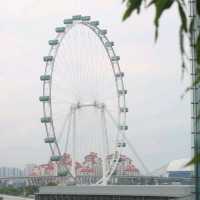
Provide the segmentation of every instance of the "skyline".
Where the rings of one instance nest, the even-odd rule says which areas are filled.
[[[21,166],[26,163],[38,163],[45,162],[49,159],[50,152],[49,148],[44,144],[45,132],[44,128],[39,121],[42,114],[42,107],[37,99],[41,94],[41,83],[38,77],[43,73],[44,65],[42,58],[48,51],[48,40],[55,37],[54,28],[60,24],[64,18],[68,18],[75,14],[91,15],[93,19],[99,19],[101,23],[101,27],[107,28],[109,37],[114,41],[116,45],[115,49],[121,58],[120,64],[125,74],[125,81],[128,91],[128,106],[130,111],[128,115],[128,120],[129,130],[127,134],[139,154],[147,166],[151,169],[161,166],[174,159],[190,156],[190,106],[189,93],[183,100],[179,99],[184,90],[189,84],[189,76],[186,71],[183,82],[180,81],[181,73],[179,50],[177,39],[171,36],[178,35],[178,31],[174,28],[178,22],[174,22],[173,13],[168,19],[169,22],[162,20],[161,25],[160,37],[158,44],[154,44],[154,31],[153,22],[151,26],[146,21],[151,21],[152,11],[148,11],[139,17],[135,16],[131,18],[126,22],[121,22],[123,11],[123,6],[119,3],[110,0],[109,6],[105,8],[105,1],[98,2],[98,6],[93,2],[85,1],[84,5],[79,1],[75,1],[78,6],[74,8],[74,3],[64,0],[60,1],[60,4],[49,2],[47,11],[45,7],[47,0],[31,1],[27,4],[22,0],[18,2],[12,2],[12,9],[8,4],[12,1],[2,2],[3,6],[1,15],[1,29],[2,43],[4,51],[0,60],[1,67],[0,72],[0,78],[2,97],[0,100],[0,118],[2,121],[0,124],[2,144],[0,150],[1,163],[6,163],[11,167],[15,162],[17,166]],[[171,58],[166,60],[166,53]],[[182,143],[176,142],[182,138]],[[116,13],[112,15],[106,15],[110,13]],[[171,105],[165,105],[168,101]],[[10,10],[5,10],[9,6]],[[170,37],[170,41],[165,39]],[[176,148],[176,154],[173,152]],[[146,142],[143,137],[147,138]],[[165,63],[161,62],[165,59]]]

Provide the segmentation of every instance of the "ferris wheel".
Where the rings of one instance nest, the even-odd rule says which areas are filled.
[[[61,167],[57,175],[65,175],[71,177],[75,180],[78,175],[78,169],[86,168],[91,168],[86,159],[89,152],[93,152],[98,159],[93,161],[98,173],[99,178],[95,184],[107,184],[110,178],[115,171],[119,161],[122,150],[126,147],[125,136],[125,132],[128,128],[126,121],[126,117],[128,110],[126,103],[126,97],[127,91],[124,85],[124,74],[121,70],[119,63],[120,57],[115,54],[113,42],[107,38],[107,30],[99,28],[99,21],[92,21],[90,16],[75,15],[72,18],[64,20],[64,26],[55,28],[57,34],[54,40],[49,40],[50,49],[48,55],[44,57],[45,67],[44,74],[40,76],[43,86],[43,95],[39,98],[43,105],[43,116],[40,121],[45,125],[46,134],[45,143],[48,144],[51,150],[51,162],[56,162]],[[68,155],[69,163],[65,163]]]

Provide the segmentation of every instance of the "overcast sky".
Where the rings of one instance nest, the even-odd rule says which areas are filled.
[[[48,161],[50,153],[48,146],[43,143],[43,139],[45,136],[44,128],[40,123],[40,117],[42,114],[42,107],[38,99],[41,94],[41,83],[38,77],[43,73],[44,67],[42,57],[47,54],[49,48],[48,44],[48,40],[55,37],[54,28],[62,24],[63,18],[69,18],[74,14],[90,15],[93,19],[97,19],[101,21],[101,26],[109,30],[108,36],[116,43],[116,52],[120,55],[121,59],[120,63],[122,68],[126,75],[126,86],[128,90],[128,106],[130,111],[128,117],[129,130],[127,134],[130,140],[145,163],[151,169],[158,168],[171,160],[190,156],[190,97],[189,93],[182,101],[180,97],[184,90],[189,84],[189,76],[186,71],[184,79],[185,80],[181,81],[181,68],[178,42],[178,32],[177,28],[178,22],[174,11],[170,11],[168,15],[164,17],[161,23],[160,37],[156,46],[154,42],[153,9],[146,12],[145,10],[139,18],[135,15],[127,21],[122,23],[121,19],[124,9],[120,1],[112,0],[108,1],[102,0],[86,0],[82,1],[74,0],[20,0],[16,1],[10,0],[5,1],[1,0],[0,25],[1,46],[0,65],[0,89],[1,93],[0,104],[0,132],[1,136],[0,155],[0,166],[15,166],[22,167],[28,163],[44,163]]]

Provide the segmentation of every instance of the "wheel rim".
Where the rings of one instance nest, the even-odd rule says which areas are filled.
[[[45,72],[42,79],[43,83],[43,95],[40,99],[43,104],[43,112],[44,114],[42,123],[44,123],[48,141],[51,151],[53,156],[63,156],[63,151],[59,144],[59,137],[57,131],[57,124],[55,114],[55,105],[53,104],[54,96],[56,90],[55,83],[56,77],[55,79],[56,70],[59,66],[58,62],[64,45],[65,39],[70,37],[70,32],[72,33],[77,27],[81,27],[83,29],[91,32],[95,36],[97,41],[101,44],[110,66],[112,71],[113,81],[113,85],[115,85],[116,105],[116,114],[113,119],[113,117],[104,101],[97,101],[95,100],[91,102],[84,101],[84,103],[81,102],[80,105],[85,107],[86,105],[90,105],[101,109],[101,106],[105,104],[106,106],[105,112],[109,115],[112,121],[114,121],[115,125],[117,128],[117,134],[115,142],[111,164],[107,168],[104,172],[102,178],[96,183],[101,184],[105,184],[109,179],[115,170],[120,157],[121,151],[123,145],[120,146],[119,143],[124,143],[124,133],[127,128],[126,121],[126,115],[127,111],[126,102],[126,92],[123,79],[124,75],[121,71],[118,60],[119,60],[114,51],[113,47],[113,43],[108,39],[106,35],[106,31],[99,28],[96,21],[84,20],[83,16],[77,20],[76,19],[72,20],[70,18],[67,22],[65,27],[61,27],[56,29],[57,35],[55,39],[48,42],[51,46],[48,56],[44,59],[46,64],[45,68]],[[72,111],[73,107],[78,109],[79,100],[72,100],[71,105],[71,111]],[[74,176],[73,173],[70,172],[70,176]],[[66,91],[71,90],[68,87]],[[50,77],[49,81],[46,77]],[[72,112],[68,114],[71,116]],[[74,63],[70,65],[74,66]],[[89,86],[92,83],[88,83]],[[68,118],[67,114],[65,117]],[[72,83],[72,80],[69,82]],[[88,94],[91,92],[90,90]],[[52,139],[50,142],[50,138]]]

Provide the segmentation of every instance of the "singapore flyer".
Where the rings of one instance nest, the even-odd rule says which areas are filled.
[[[125,133],[128,128],[126,121],[126,117],[128,110],[126,103],[126,99],[127,91],[124,84],[124,74],[120,67],[119,63],[120,57],[114,52],[114,42],[107,37],[107,30],[100,28],[100,21],[91,20],[90,16],[76,15],[64,20],[64,25],[55,29],[56,35],[54,39],[49,40],[50,49],[47,55],[44,56],[45,68],[44,72],[40,77],[43,87],[43,93],[40,99],[43,105],[43,115],[40,121],[45,125],[46,135],[45,142],[49,145],[51,152],[50,161],[58,164],[58,176],[68,176],[76,180],[80,173],[95,174],[97,178],[91,183],[100,184],[106,184],[115,171],[120,159],[121,152],[126,148]]]

